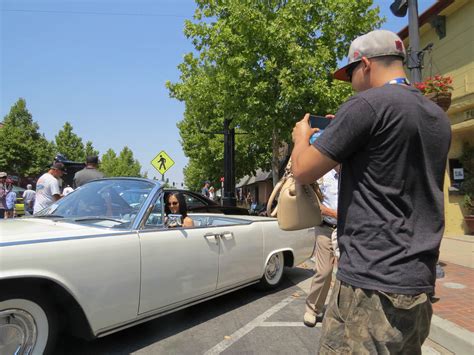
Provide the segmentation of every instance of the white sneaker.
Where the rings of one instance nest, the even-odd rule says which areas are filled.
[[[304,324],[309,327],[315,327],[316,323],[317,323],[316,319],[316,315],[309,312],[305,312],[304,317]]]

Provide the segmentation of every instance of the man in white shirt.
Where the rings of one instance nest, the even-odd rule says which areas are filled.
[[[336,167],[327,173],[318,181],[323,198],[321,202],[321,210],[323,218],[323,224],[315,228],[316,234],[315,274],[312,281],[311,288],[306,300],[306,311],[304,317],[304,324],[309,327],[314,327],[317,322],[317,315],[322,314],[324,305],[331,283],[333,266],[335,259],[335,255],[331,237],[336,227],[337,223],[338,188],[339,180],[339,166]]]
[[[67,185],[63,190],[63,196],[65,196],[74,191],[74,189],[69,185]]]
[[[48,172],[42,175],[39,179],[37,183],[36,190],[36,196],[33,213],[35,214],[47,207],[48,207],[61,198],[59,182],[58,180],[63,176],[65,169],[64,165],[59,162],[55,162],[51,167]]]
[[[28,184],[26,189],[23,193],[22,197],[23,197],[24,206],[25,214],[29,215],[33,214],[33,209],[35,198],[36,192],[32,189],[32,185]]]

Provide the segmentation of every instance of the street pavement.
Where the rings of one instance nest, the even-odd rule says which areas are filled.
[[[309,289],[311,278],[313,274],[311,260],[298,267],[286,270],[286,276],[281,286],[273,292],[262,292],[250,287],[232,293],[197,305],[94,341],[88,342],[70,337],[63,337],[58,345],[57,354],[205,354],[315,354],[320,336],[320,324],[314,328],[305,327],[301,321],[305,307],[305,296]],[[452,354],[448,350],[431,341],[427,341],[423,347],[423,354]]]
[[[436,288],[436,295],[440,300],[433,305],[434,312],[430,332],[430,338],[457,354],[474,354],[474,236],[470,235],[444,236],[441,245],[440,262],[444,271],[444,277],[437,279]]]

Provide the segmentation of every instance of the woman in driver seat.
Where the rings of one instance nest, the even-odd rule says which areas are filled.
[[[165,203],[165,215],[166,213],[165,221],[165,225],[170,228],[179,227],[194,227],[194,223],[192,219],[187,215],[187,206],[184,198],[182,194],[178,193],[170,193],[165,196],[166,205]],[[180,215],[180,218],[175,218],[169,215]]]

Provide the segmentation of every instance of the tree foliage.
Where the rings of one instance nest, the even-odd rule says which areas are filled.
[[[91,141],[87,141],[85,147],[85,157],[92,156],[99,156],[99,150],[98,152],[95,148],[94,150],[93,144]]]
[[[273,167],[275,181],[280,158],[278,152],[283,142],[290,142],[291,132],[296,120],[302,117],[305,112],[320,114],[333,112],[351,92],[350,86],[333,80],[331,74],[345,55],[352,39],[379,26],[378,9],[370,9],[373,0],[325,0],[297,1],[269,0],[251,1],[230,0],[226,1],[198,0],[193,21],[185,21],[185,35],[192,40],[196,52],[185,55],[183,63],[178,66],[181,72],[179,83],[166,83],[172,97],[185,102],[184,120],[178,124],[185,153],[190,159],[184,175],[188,186],[195,186],[198,180],[217,177],[223,174],[222,154],[223,146],[219,139],[202,131],[222,129],[223,118],[232,119],[232,126],[249,134],[236,137],[236,172],[237,178],[261,168]]]
[[[118,156],[113,149],[109,149],[102,157],[101,162],[100,169],[107,177],[122,176],[141,177],[140,170],[141,170],[141,166],[138,160],[134,159],[133,153],[126,145],[122,150]]]
[[[0,130],[0,166],[0,170],[6,171],[10,174],[17,174],[21,176],[32,176],[37,175],[44,171],[53,161],[55,148],[53,143],[49,142],[43,135],[39,133],[39,127],[38,123],[34,122],[31,114],[26,107],[26,101],[21,98],[11,107],[9,114],[4,117],[3,126]]]
[[[85,161],[85,148],[81,138],[74,133],[72,125],[68,122],[66,122],[63,127],[58,133],[55,138],[56,145],[58,152],[66,156],[69,160],[82,162]]]
[[[100,154],[94,147],[92,141],[87,141],[84,147],[82,138],[76,135],[71,124],[67,121],[55,137],[56,145],[46,139],[44,135],[39,133],[39,124],[34,122],[31,113],[27,110],[25,100],[20,98],[11,108],[9,114],[5,116],[0,132],[0,148],[2,152],[0,156],[0,171],[5,171],[12,175],[27,176],[37,176],[44,172],[52,163],[56,153],[63,153],[69,160],[78,161],[84,161],[87,156]],[[132,150],[125,146],[118,156],[111,148],[102,157],[102,162],[100,169],[108,176],[140,176],[141,164],[134,157]]]

